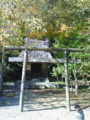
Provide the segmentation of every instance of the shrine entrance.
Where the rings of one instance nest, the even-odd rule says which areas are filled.
[[[42,59],[36,59],[34,60],[39,62],[42,63],[48,62],[46,63],[64,63],[65,71],[65,79],[66,95],[66,106],[69,112],[70,110],[70,98],[69,87],[68,72],[68,64],[69,62],[73,63],[77,63],[80,61],[76,60],[69,60],[68,58],[68,54],[66,53],[71,52],[84,52],[84,50],[83,49],[73,48],[60,48],[62,49],[58,48],[59,49],[53,48],[36,48],[24,47],[20,46],[22,47],[5,46],[4,45],[2,52],[2,64],[0,84],[1,85],[0,88],[0,92],[3,93],[3,79],[4,63],[5,53],[5,49],[12,50],[24,50],[24,55],[23,59],[20,60],[23,62],[22,74],[21,83],[20,101],[20,112],[24,111],[23,110],[24,100],[24,92],[26,77],[26,67],[28,59],[28,50],[31,51],[47,51],[52,52],[50,51],[60,52],[64,52],[64,58],[60,59],[54,59],[52,58],[46,59],[40,58]],[[39,64],[37,65],[36,62],[33,62],[38,66],[37,67],[36,71],[34,67],[32,64],[33,71],[37,72],[38,73],[42,72],[41,71],[41,65]],[[33,59],[30,59],[30,61],[33,61]],[[38,69],[39,66],[39,71]]]
[[[31,77],[33,78],[37,78],[42,77],[42,64],[40,63],[32,63],[31,66]]]

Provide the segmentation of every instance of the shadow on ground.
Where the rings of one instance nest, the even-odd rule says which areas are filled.
[[[53,89],[55,90],[37,90],[25,89],[24,102],[24,111],[35,111],[44,110],[57,109],[59,108],[66,109],[66,103],[65,92],[59,89],[57,90]],[[16,106],[17,104],[19,107],[20,90],[21,89],[17,89],[13,87],[8,86],[10,87],[8,87],[4,88],[3,94],[5,95],[1,97],[0,98],[0,107],[12,106]],[[76,100],[71,100],[70,102],[71,106],[71,110],[73,111],[73,107],[76,102],[74,101]],[[7,93],[8,95],[9,93],[13,93],[16,95],[12,97],[7,97]],[[82,109],[86,109],[88,107],[90,107],[90,106],[87,106]]]

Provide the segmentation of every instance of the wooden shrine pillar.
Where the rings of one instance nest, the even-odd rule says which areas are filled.
[[[4,72],[4,68],[5,56],[5,48],[3,46],[2,51],[2,59],[1,68],[0,81],[0,96],[3,96],[3,80]]]
[[[25,49],[24,53],[23,64],[22,72],[21,85],[20,98],[20,104],[19,102],[20,108],[20,112],[23,112],[23,108],[24,100],[24,93],[25,89],[24,91],[25,87],[26,75],[26,69],[27,59],[28,55],[26,54],[28,54],[28,50]]]
[[[68,58],[67,51],[64,51],[64,55],[65,63],[64,61],[65,73],[65,80],[66,94],[66,106],[69,112],[70,110],[70,98],[69,85],[68,72]]]

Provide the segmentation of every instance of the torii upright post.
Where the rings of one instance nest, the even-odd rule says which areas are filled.
[[[20,104],[19,102],[20,108],[20,112],[24,111],[23,110],[24,96],[24,90],[26,77],[26,69],[27,57],[27,53],[28,55],[27,51],[29,50],[25,50],[24,53],[23,66],[22,70],[22,74],[21,85],[20,98]]]
[[[69,112],[70,110],[70,97],[69,86],[68,73],[68,60],[67,51],[65,51],[64,53],[65,63],[64,61],[65,71],[65,80],[66,92],[66,106]]]
[[[2,52],[2,60],[1,69],[0,82],[0,96],[4,95],[3,94],[3,81],[4,71],[4,67],[5,55],[5,49],[3,45]]]

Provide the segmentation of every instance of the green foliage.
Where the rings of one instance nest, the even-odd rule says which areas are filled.
[[[8,97],[14,97],[15,95],[15,93],[9,93],[4,96]]]
[[[64,66],[61,64],[57,64],[57,67],[53,67],[51,74],[52,76],[57,78],[58,81],[61,81],[59,79],[59,75],[62,75],[62,80],[64,77]]]
[[[20,79],[21,75],[20,77],[21,73],[21,66],[17,63],[12,63],[8,62],[8,58],[11,56],[12,57],[16,56],[15,57],[19,55],[19,51],[15,50],[15,51],[6,50],[5,53],[5,57],[4,70],[4,82],[7,81],[12,81],[13,78],[13,80]],[[0,53],[2,53],[2,48],[1,46]],[[2,58],[2,54],[0,54],[0,58]],[[1,61],[0,63],[0,70],[1,68]]]
[[[7,43],[13,45],[23,45],[23,40],[22,38],[26,36],[36,38],[42,39],[40,38],[44,35],[50,39],[58,38],[57,36],[62,39],[62,37],[61,36],[65,34],[66,38],[67,38],[66,32],[67,33],[68,31],[71,35],[73,37],[77,30],[81,32],[82,30],[82,26],[84,26],[85,22],[90,10],[90,5],[88,0],[83,1],[79,1],[81,0],[71,2],[71,0],[66,1],[58,0],[46,0],[48,1],[42,0],[38,0],[40,1],[35,0],[31,1],[33,0],[26,1],[28,0],[23,0],[23,3],[22,0],[6,0],[8,1],[2,0],[2,2],[0,6],[0,13],[1,19],[0,17],[1,33],[1,39]],[[58,31],[61,31],[61,28],[62,24],[65,24],[68,28],[67,32],[66,30],[58,34]],[[53,28],[53,29],[50,27],[51,25]],[[72,33],[71,31],[73,30],[74,32]],[[49,27],[49,31],[48,29]],[[70,33],[69,31],[70,29]],[[51,33],[53,34],[50,34]]]
[[[85,88],[83,89],[85,92],[90,91],[90,87],[86,88],[85,90]],[[90,96],[90,93],[87,95]]]

